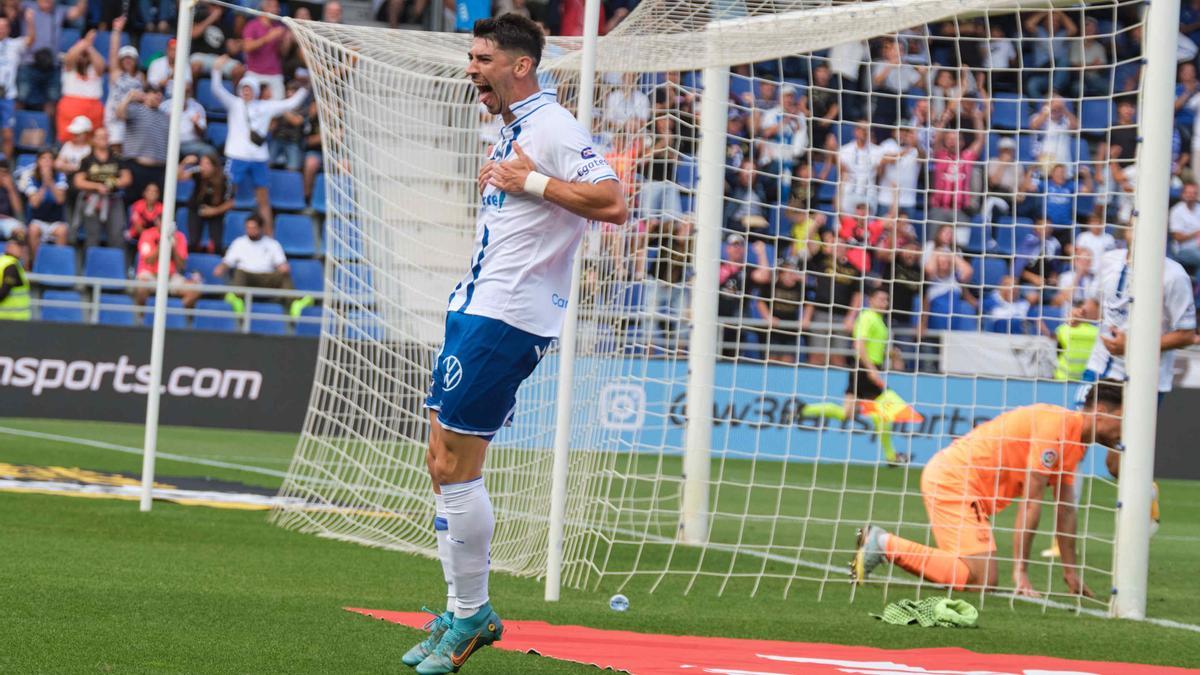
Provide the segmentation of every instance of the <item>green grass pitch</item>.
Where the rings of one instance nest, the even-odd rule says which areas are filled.
[[[411,611],[439,601],[440,571],[435,561],[296,534],[267,524],[266,513],[157,504],[151,514],[138,513],[136,502],[0,493],[0,672],[374,672],[399,670],[399,657],[419,636],[418,632],[344,612],[344,605]],[[752,599],[741,581],[719,598],[706,583],[685,597],[673,582],[648,595],[638,582],[626,588],[632,609],[617,614],[606,607],[612,588],[565,592],[560,603],[545,604],[540,582],[496,574],[492,581],[493,600],[504,617],[648,632],[857,644],[891,648],[958,646],[982,652],[1029,653],[1085,659],[1200,667],[1200,633],[1140,623],[1106,620],[994,598],[985,600],[979,631],[955,631],[889,627],[868,617],[883,606],[881,589],[861,589],[852,604],[846,586],[830,583],[820,603],[813,582],[794,583],[787,598],[768,588]],[[1195,575],[1200,552],[1200,483],[1162,481],[1164,524],[1152,543],[1149,615],[1200,624],[1200,586]],[[271,488],[280,482],[273,473],[285,470],[296,439],[291,435],[164,427],[159,442],[163,453],[258,467],[259,473],[160,458],[157,471],[163,476],[203,476]],[[141,457],[122,451],[0,433],[0,462],[140,473]],[[133,447],[141,444],[142,428],[132,425],[3,419],[0,425]],[[487,649],[472,659],[469,672],[586,673],[595,668]],[[881,502],[871,512],[895,507]],[[894,597],[902,597],[905,589],[891,588]]]

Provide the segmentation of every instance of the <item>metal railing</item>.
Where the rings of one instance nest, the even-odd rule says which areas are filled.
[[[33,286],[31,301],[36,316],[40,316],[40,307],[78,308],[82,310],[84,323],[98,324],[101,311],[134,313],[135,324],[149,326],[149,319],[153,313],[153,307],[149,300],[145,306],[110,303],[103,302],[105,293],[120,293],[129,294],[136,289],[155,290],[155,281],[145,281],[30,273],[26,275]],[[296,300],[310,296],[318,303],[324,303],[326,296],[325,292],[190,283],[186,284],[172,283],[167,286],[172,296],[184,291],[200,293],[202,297],[222,297],[230,291],[244,300],[244,311],[240,313],[226,310],[167,307],[167,315],[184,317],[190,323],[195,317],[210,317],[233,318],[237,323],[239,333],[251,333],[251,320],[268,321],[282,321],[292,327],[309,324],[319,327],[322,320],[320,316],[301,316],[255,313],[254,307],[257,303],[274,302],[289,298]],[[56,290],[74,290],[81,293],[81,302],[43,298],[43,292]],[[140,313],[144,323],[137,320]]]

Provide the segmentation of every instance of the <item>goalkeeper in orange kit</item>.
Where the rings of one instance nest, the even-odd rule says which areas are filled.
[[[1056,534],[1061,549],[1065,580],[1072,593],[1093,595],[1078,575],[1075,544],[1076,508],[1069,487],[1073,485],[1075,469],[1093,442],[1110,447],[1119,442],[1121,430],[1122,388],[1117,383],[1097,382],[1090,389],[1083,409],[1076,411],[1048,404],[1036,404],[1009,411],[983,424],[935,455],[922,471],[921,490],[937,548],[910,541],[872,525],[859,530],[856,554],[850,565],[854,581],[861,584],[875,567],[887,560],[928,581],[957,590],[997,587],[996,545],[989,519],[1015,500],[1018,508],[1013,536],[1014,582],[1017,594],[1038,597],[1028,578],[1028,561],[1040,517],[1041,500],[1047,488],[1053,488],[1057,519]]]

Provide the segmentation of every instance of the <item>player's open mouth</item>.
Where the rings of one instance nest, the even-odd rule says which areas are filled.
[[[489,108],[495,99],[494,90],[490,85],[482,84],[476,84],[479,95],[480,102]]]

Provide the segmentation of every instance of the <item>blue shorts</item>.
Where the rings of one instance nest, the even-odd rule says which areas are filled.
[[[15,99],[4,98],[0,98],[0,127],[5,129],[14,128],[16,124],[15,109]]]
[[[270,182],[268,162],[262,162],[228,159],[226,166],[226,172],[230,180],[235,186],[248,185],[254,188],[267,188]]]
[[[447,315],[444,343],[433,370],[431,385],[424,407],[437,411],[439,424],[450,431],[490,438],[504,426],[510,423],[515,409],[517,392],[520,385],[534,370],[555,339],[533,335],[495,319],[451,311]]]

